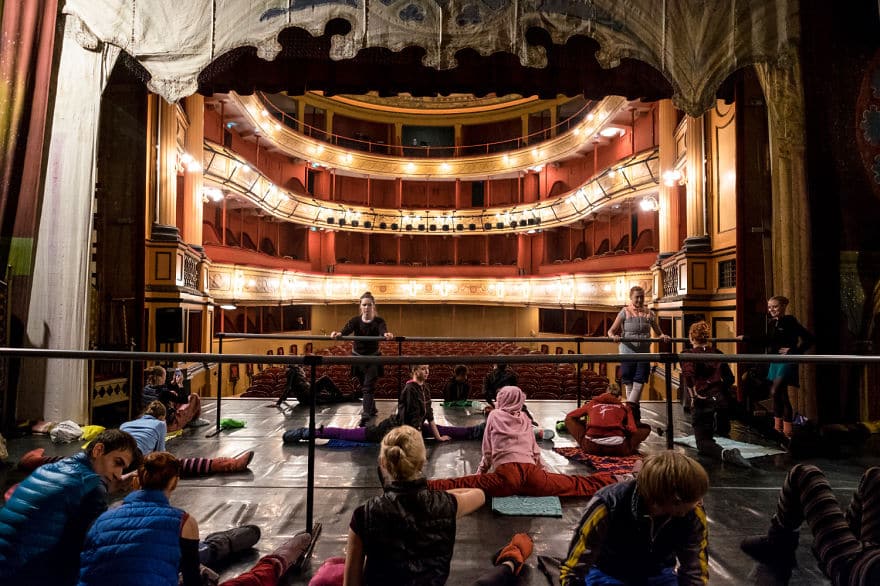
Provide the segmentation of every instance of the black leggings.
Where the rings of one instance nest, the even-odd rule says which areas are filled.
[[[858,586],[870,584],[880,584],[880,551],[875,544],[880,543],[880,467],[872,467],[865,472],[846,512],[842,511],[824,473],[817,466],[798,464],[791,469],[780,492],[773,524],[777,528],[794,531],[806,520],[814,537],[813,550],[818,559],[820,567],[836,586]]]
[[[774,417],[780,417],[785,421],[791,422],[793,418],[793,408],[790,400],[787,381],[784,377],[778,377],[773,380],[771,386],[771,395],[773,399],[774,413]]]

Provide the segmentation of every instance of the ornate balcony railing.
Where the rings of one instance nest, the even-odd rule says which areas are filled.
[[[436,209],[388,209],[350,205],[322,200],[281,188],[231,150],[206,141],[203,156],[204,178],[207,186],[234,192],[275,217],[288,221],[320,228],[375,233],[422,233],[432,235],[504,233],[525,232],[573,223],[605,207],[655,189],[659,178],[659,157],[657,149],[648,150],[616,163],[577,187],[559,196],[532,203],[488,208]]]

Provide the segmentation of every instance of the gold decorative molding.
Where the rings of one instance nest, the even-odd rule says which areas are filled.
[[[486,208],[438,209],[399,209],[366,207],[321,200],[279,187],[234,152],[206,140],[203,156],[203,179],[208,188],[225,190],[238,194],[269,214],[283,220],[325,229],[373,233],[421,233],[440,236],[456,234],[461,235],[519,233],[566,225],[582,219],[590,214],[629,198],[645,195],[657,189],[660,174],[657,149],[652,149],[615,164],[581,185],[559,196],[532,203]]]
[[[482,179],[520,173],[551,162],[575,156],[630,103],[624,98],[617,96],[606,97],[591,110],[591,115],[568,131],[543,142],[502,153],[441,159],[384,155],[343,148],[297,132],[272,116],[266,105],[256,95],[246,96],[231,93],[226,95],[226,112],[237,112],[261,136],[268,140],[284,154],[350,174],[380,178],[403,178],[409,180],[461,180]]]
[[[627,301],[630,287],[637,285],[645,287],[649,297],[653,295],[652,275],[650,270],[589,274],[573,274],[550,277],[484,278],[390,277],[319,274],[215,263],[209,270],[209,293],[217,304],[255,305],[305,303],[349,303],[367,289],[380,297],[384,303],[459,303],[521,306],[532,305],[572,308],[591,306],[619,306]]]

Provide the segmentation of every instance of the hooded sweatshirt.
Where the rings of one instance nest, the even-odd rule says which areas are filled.
[[[482,444],[482,459],[477,472],[483,474],[505,463],[520,463],[533,464],[543,467],[539,448],[535,439],[530,419],[522,410],[525,399],[525,395],[519,387],[507,386],[499,390],[496,400],[496,408],[489,413]]]

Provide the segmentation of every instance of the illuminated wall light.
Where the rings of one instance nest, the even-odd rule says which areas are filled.
[[[344,157],[344,161],[348,164],[352,163],[353,159],[353,155],[350,153],[346,153]]]
[[[613,168],[607,172],[607,176],[612,179],[616,177],[617,173],[617,171]]]
[[[281,129],[281,125],[277,123],[274,123],[273,127],[275,131],[280,131]]]
[[[670,187],[674,186],[681,181],[682,175],[680,171],[673,169],[663,171],[662,178],[666,186]]]
[[[314,152],[317,154],[321,154],[324,152],[324,148],[326,148],[322,145],[318,145],[314,147]]]
[[[183,165],[187,165],[191,162],[193,161],[193,156],[188,153],[184,152],[184,153],[180,155],[180,160]]]
[[[450,163],[443,162],[440,166],[440,170],[445,173],[449,172],[451,168],[452,167],[448,164]]]
[[[595,117],[595,116],[592,112],[587,114],[586,119],[589,123],[589,121],[593,121]]]
[[[251,172],[251,168],[249,165],[245,164],[240,167],[241,171],[246,173]]]
[[[607,138],[622,137],[625,133],[625,129],[618,127],[610,126],[602,129],[599,133],[603,137]]]
[[[247,282],[247,287],[250,288],[254,288],[256,285],[256,281],[253,279],[249,279]]]
[[[416,165],[412,162],[410,162],[406,164],[405,168],[407,172],[412,173],[416,170]]]
[[[640,206],[642,210],[648,212],[655,211],[659,209],[659,203],[653,196],[649,196],[644,198],[640,202]]]
[[[581,131],[580,127],[575,127],[572,132],[573,135],[575,136],[579,136]]]
[[[531,154],[534,159],[538,159],[540,155],[540,151],[536,148],[534,148],[531,150]]]
[[[264,110],[261,110],[261,115],[265,117],[268,117],[269,114],[267,110],[266,109],[262,109]]]
[[[504,154],[502,158],[502,161],[504,165],[509,166],[511,162],[509,155],[505,154]]]

